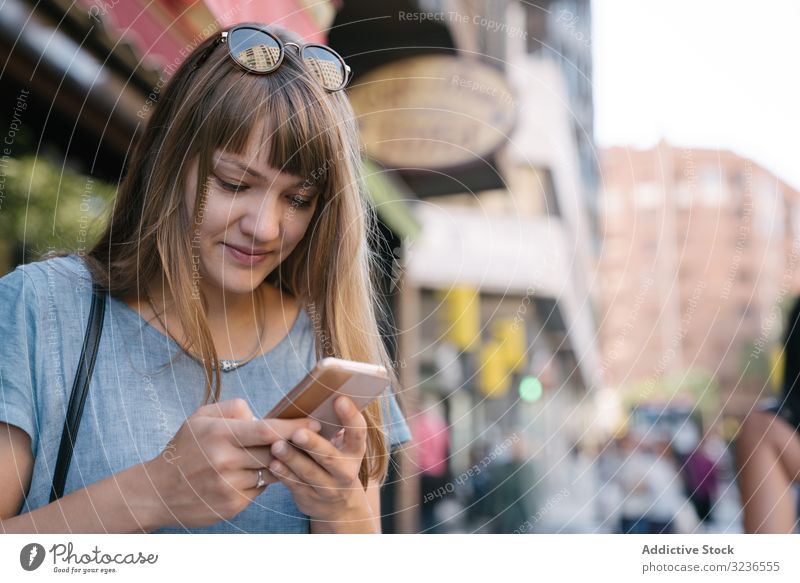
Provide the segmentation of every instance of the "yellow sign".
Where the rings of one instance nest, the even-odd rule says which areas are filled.
[[[447,291],[445,298],[445,316],[446,336],[459,350],[472,351],[477,348],[480,337],[480,299],[479,290],[468,286],[455,286]]]
[[[524,321],[509,319],[502,319],[493,322],[493,336],[500,343],[502,350],[506,367],[511,372],[522,372],[525,368],[527,363],[526,352],[526,343]]]
[[[491,341],[482,347],[480,354],[480,367],[479,376],[481,392],[490,398],[498,398],[504,396],[508,391],[511,385],[512,375],[506,366],[505,355],[499,343],[495,341]]]

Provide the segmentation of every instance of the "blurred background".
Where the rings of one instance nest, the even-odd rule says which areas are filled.
[[[356,75],[348,90],[365,144],[367,185],[381,228],[375,249],[383,262],[382,298],[393,316],[383,327],[402,382],[400,395],[415,441],[396,455],[383,495],[384,532],[493,533],[742,532],[742,515],[730,448],[744,415],[776,398],[781,384],[781,346],[787,314],[799,290],[800,172],[797,165],[800,88],[791,68],[798,8],[789,2],[666,1],[278,0],[244,3],[227,0],[3,0],[0,17],[0,275],[52,248],[86,251],[107,216],[134,137],[144,126],[161,90],[191,49],[222,26],[242,21],[279,23],[342,53]]]

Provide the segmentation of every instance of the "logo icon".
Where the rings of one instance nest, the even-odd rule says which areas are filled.
[[[45,550],[42,545],[35,543],[30,543],[23,547],[20,553],[20,563],[23,569],[27,571],[34,571],[41,565],[45,558]]]

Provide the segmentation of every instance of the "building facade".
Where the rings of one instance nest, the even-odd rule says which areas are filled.
[[[770,393],[773,350],[783,335],[783,316],[798,290],[798,192],[757,163],[727,151],[681,148],[663,142],[646,151],[617,147],[603,151],[602,244],[599,265],[603,310],[601,332],[604,377],[609,386],[633,392],[634,401],[663,400],[697,405],[686,385],[696,379],[714,393],[718,413],[703,422],[713,425],[726,415],[740,417],[750,411],[756,401]]]

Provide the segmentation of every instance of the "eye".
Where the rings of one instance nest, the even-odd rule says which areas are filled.
[[[306,208],[310,206],[312,200],[297,196],[293,196],[291,199],[291,203],[293,207],[298,208]]]
[[[227,182],[223,180],[218,176],[214,175],[215,179],[222,188],[230,192],[241,192],[246,190],[250,187],[248,185],[238,184],[234,184]]]

